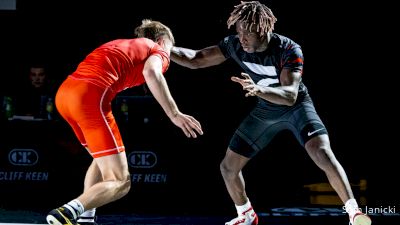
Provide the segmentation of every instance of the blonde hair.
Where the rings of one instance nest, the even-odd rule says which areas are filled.
[[[135,28],[135,35],[138,37],[144,37],[152,40],[156,42],[160,37],[166,35],[171,41],[174,46],[175,42],[174,37],[169,27],[165,26],[165,25],[158,21],[154,21],[150,19],[143,19],[141,25]]]
[[[266,6],[258,1],[250,1],[246,2],[241,0],[241,3],[235,6],[233,11],[232,11],[228,20],[227,21],[228,29],[238,21],[243,23],[245,29],[251,31],[253,27],[261,36],[264,36],[265,34],[274,30],[274,25],[277,20],[273,13],[271,9]]]

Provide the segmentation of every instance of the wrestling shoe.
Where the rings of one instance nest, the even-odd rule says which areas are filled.
[[[46,218],[48,224],[53,225],[78,225],[75,219],[74,218],[74,214],[70,210],[65,207],[59,207],[59,208],[51,210],[48,214]]]
[[[350,220],[349,225],[371,225],[372,222],[369,216],[361,212],[357,212]]]
[[[237,217],[228,222],[225,223],[225,225],[258,225],[258,217],[252,207],[242,213]]]

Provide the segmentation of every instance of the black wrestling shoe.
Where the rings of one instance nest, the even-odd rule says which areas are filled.
[[[53,225],[78,225],[75,219],[74,215],[75,214],[65,207],[59,207],[59,208],[51,210],[48,214],[46,218],[48,224]]]

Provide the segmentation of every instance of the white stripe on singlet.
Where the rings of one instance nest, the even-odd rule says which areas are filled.
[[[243,62],[251,71],[257,74],[261,75],[265,75],[269,76],[258,81],[257,84],[260,85],[265,86],[269,86],[272,84],[279,84],[279,80],[277,76],[276,68],[273,66],[266,66],[258,64],[247,62]]]

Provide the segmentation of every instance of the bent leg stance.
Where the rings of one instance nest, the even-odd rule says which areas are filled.
[[[83,211],[99,207],[113,201],[119,199],[128,193],[131,185],[125,150],[119,130],[111,111],[111,101],[114,96],[112,92],[107,89],[99,87],[93,84],[80,81],[78,82],[71,78],[67,78],[65,82],[61,85],[56,97],[56,105],[61,115],[71,126],[78,139],[87,149],[94,159],[85,177],[85,188],[83,193],[77,198],[69,203],[64,205],[69,211],[73,211],[67,206],[71,205],[74,209],[74,204],[82,206],[82,210],[75,210],[72,220],[73,222]],[[49,220],[58,220],[54,217]]]

